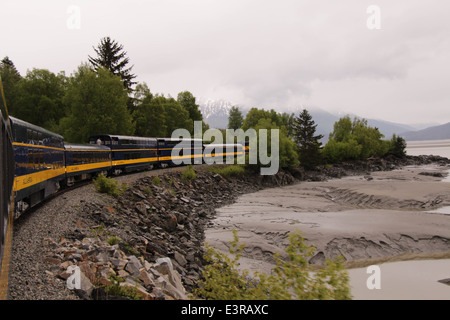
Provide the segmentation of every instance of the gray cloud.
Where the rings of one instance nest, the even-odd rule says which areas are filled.
[[[450,3],[437,0],[426,1],[416,0],[376,1],[354,0],[338,1],[326,0],[312,1],[286,0],[280,1],[258,0],[167,0],[137,1],[75,0],[69,1],[29,0],[4,3],[0,15],[0,27],[4,30],[0,37],[0,57],[8,55],[16,64],[22,74],[31,67],[46,68],[56,72],[64,70],[69,74],[93,52],[92,46],[96,45],[103,36],[109,35],[125,46],[139,80],[148,84],[152,91],[174,95],[183,90],[190,90],[194,95],[207,99],[223,99],[250,106],[275,107],[281,111],[307,105],[318,106],[331,111],[341,111],[402,122],[450,121],[448,87],[450,76],[450,20],[447,16],[450,8]],[[366,25],[369,16],[365,9],[374,3],[381,8],[381,30],[369,30]],[[80,29],[70,30],[67,26],[68,14],[67,9],[71,4],[80,7]]]

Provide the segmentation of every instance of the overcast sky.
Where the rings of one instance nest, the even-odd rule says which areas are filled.
[[[272,108],[281,111],[318,107],[331,112],[353,113],[365,117],[404,123],[450,122],[450,1],[446,0],[340,0],[163,0],[144,1],[88,0],[0,0],[0,59],[8,55],[23,76],[31,68],[44,68],[54,72],[65,71],[68,76],[94,52],[92,47],[97,45],[102,37],[108,36],[124,45],[139,81],[147,83],[153,93],[169,94],[175,97],[181,91],[188,90],[200,99],[221,99],[249,107]],[[378,15],[371,5],[380,10]]]

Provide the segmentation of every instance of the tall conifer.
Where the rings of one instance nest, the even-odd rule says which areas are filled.
[[[312,117],[305,108],[295,119],[293,127],[294,129],[294,138],[298,148],[300,164],[307,169],[311,169],[320,164],[321,160],[321,154],[320,150],[321,146],[321,142],[319,140],[323,138],[323,135],[316,135],[316,131],[317,125],[312,119]]]

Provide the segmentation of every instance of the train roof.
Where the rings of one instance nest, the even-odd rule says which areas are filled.
[[[140,140],[138,141],[148,140],[155,141],[156,143],[157,138],[144,137],[130,136],[119,135],[107,134],[99,134],[97,135],[93,135],[89,138],[96,138],[100,137],[105,136],[113,138],[117,138],[121,140]]]
[[[110,151],[110,148],[102,145],[86,144],[81,144],[65,143],[64,148],[65,146],[65,149],[70,150],[91,151]]]
[[[26,127],[24,128],[30,129],[46,134],[46,135],[56,137],[62,140],[65,139],[60,135],[45,129],[36,125],[35,125],[11,116],[9,117],[11,121],[12,127],[17,126]]]
[[[237,147],[241,146],[242,147],[243,145],[239,143],[234,143],[236,144],[205,144],[205,147],[234,147],[239,146]]]
[[[204,140],[197,138],[157,138],[158,140],[173,141],[187,141],[185,142],[194,141],[201,141],[201,142]]]

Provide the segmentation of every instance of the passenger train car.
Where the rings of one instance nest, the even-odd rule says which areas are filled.
[[[205,144],[202,140],[196,139],[149,138],[105,134],[91,136],[86,144],[77,144],[65,143],[63,137],[42,128],[13,117],[8,117],[6,110],[2,104],[1,115],[0,149],[2,153],[0,160],[0,177],[1,181],[0,200],[1,262],[5,245],[8,220],[13,218],[9,205],[14,205],[14,218],[18,217],[29,208],[34,206],[55,193],[61,188],[74,185],[78,181],[89,179],[101,173],[108,175],[115,175],[125,172],[151,169],[155,166],[161,167],[192,163],[192,164],[211,163],[211,159],[238,157],[247,152],[241,144],[229,145]]]
[[[184,163],[200,164],[204,161],[202,161],[204,145],[201,139],[186,139],[164,138],[158,138],[158,152],[159,160],[161,164],[167,164],[170,166],[178,165]]]
[[[14,164],[14,152],[12,144],[12,135],[10,123],[5,102],[4,103],[2,84],[0,78],[0,90],[1,94],[0,99],[0,299],[5,299],[6,297],[7,289],[8,269],[9,254],[12,240],[13,198]]]
[[[110,135],[94,135],[89,138],[89,145],[101,145],[109,148],[111,152],[112,167],[115,174],[119,174],[123,172],[128,172],[151,169],[153,165],[158,163],[158,156],[157,139],[155,138],[134,137],[130,136]]]
[[[91,178],[98,174],[113,175],[151,169],[156,166],[160,167],[184,164],[191,164],[211,163],[211,159],[215,160],[241,156],[244,152],[243,146],[239,144],[231,145],[204,144],[201,139],[150,138],[104,134],[91,136],[87,144],[77,144],[65,143],[63,137],[54,133],[16,118],[10,117],[12,132],[14,152],[14,191],[16,207],[16,217],[64,187],[73,185],[77,182]]]
[[[66,185],[71,186],[75,184],[76,182],[89,179],[100,172],[106,175],[110,172],[112,167],[111,156],[111,149],[105,146],[97,145],[70,144],[66,143],[64,147],[65,149],[65,155]]]
[[[13,136],[13,143],[15,158],[15,176],[14,187],[16,207],[16,212],[21,212],[41,202],[41,201],[57,191],[65,180],[66,176],[64,157],[65,150],[63,137],[39,127],[10,116]]]
[[[205,163],[216,163],[221,164],[225,163],[229,164],[234,163],[234,160],[236,160],[240,157],[244,156],[245,152],[244,146],[240,144],[205,144],[204,147],[203,155]]]

